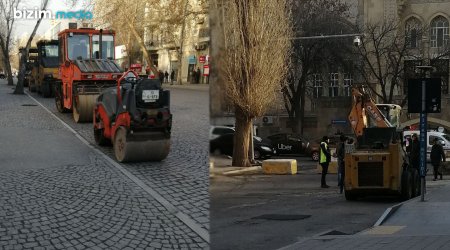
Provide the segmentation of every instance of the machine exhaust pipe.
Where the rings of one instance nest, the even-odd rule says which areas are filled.
[[[102,59],[102,37],[103,29],[100,29],[99,40],[99,59]]]

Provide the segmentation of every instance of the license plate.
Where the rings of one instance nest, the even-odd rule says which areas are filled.
[[[143,90],[142,96],[142,100],[145,102],[157,102],[155,101],[159,99],[159,90]]]
[[[98,79],[104,79],[108,78],[108,75],[95,75],[95,78]]]

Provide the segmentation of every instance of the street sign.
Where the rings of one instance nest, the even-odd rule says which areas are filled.
[[[199,56],[199,63],[205,63],[206,59],[206,56],[202,55],[203,56]]]
[[[209,76],[209,65],[204,65],[203,70],[204,68],[203,72],[203,76]]]
[[[196,64],[196,59],[194,55],[192,55],[188,57],[188,63],[191,64]]]

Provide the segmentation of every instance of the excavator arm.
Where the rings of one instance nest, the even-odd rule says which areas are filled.
[[[363,129],[369,127],[371,123],[376,127],[383,128],[390,127],[394,127],[383,114],[379,109],[369,94],[365,90],[363,87],[352,87],[352,108],[348,117],[349,120],[354,132],[357,137],[363,135]]]

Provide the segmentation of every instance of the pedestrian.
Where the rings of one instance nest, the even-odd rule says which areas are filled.
[[[158,76],[160,80],[160,83],[163,84],[164,80],[164,74],[160,69],[158,72]]]
[[[419,169],[420,161],[420,145],[417,134],[415,133],[413,134],[412,135],[412,140],[410,144],[410,163],[411,167],[416,168],[414,169]]]
[[[442,161],[444,162],[446,161],[445,154],[443,147],[439,142],[437,137],[434,140],[434,145],[432,146],[430,158],[433,167],[434,177],[433,181],[437,180],[438,173],[440,176],[440,180],[444,179],[443,178],[442,172],[438,170],[442,163]]]
[[[172,85],[173,83],[173,82],[175,79],[175,73],[173,69],[170,75],[170,80]]]
[[[321,183],[321,187],[324,188],[329,188],[329,187],[326,183],[326,175],[328,171],[329,162],[331,161],[331,155],[329,147],[329,140],[327,136],[323,136],[322,141],[320,144],[320,158],[319,162],[322,167]]]
[[[200,69],[201,68],[197,67],[196,78],[196,83],[199,84],[200,83],[201,73]]]
[[[169,82],[169,75],[167,71],[166,70],[164,74],[165,78],[165,82]]]
[[[347,140],[347,137],[343,135],[340,135],[340,142],[338,145],[337,149],[338,167],[338,183],[340,190],[340,194],[344,193],[343,192],[344,185],[345,169],[345,160],[344,162],[345,156],[345,144]]]

